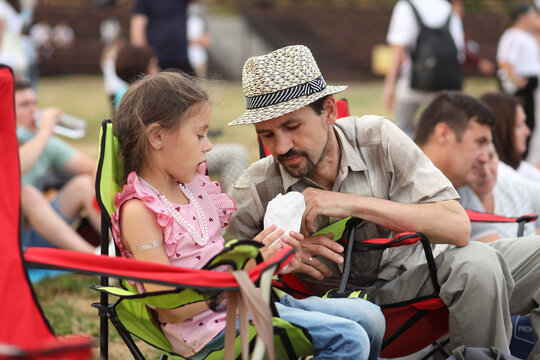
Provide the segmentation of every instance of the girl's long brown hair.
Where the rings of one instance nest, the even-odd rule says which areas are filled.
[[[198,80],[186,74],[180,72],[166,71],[155,75],[147,76],[131,85],[119,104],[113,124],[113,132],[118,139],[120,152],[124,165],[122,181],[125,185],[128,174],[133,171],[138,172],[141,164],[144,161],[147,147],[146,132],[148,126],[153,123],[158,123],[163,129],[172,130],[178,128],[193,109],[194,105],[209,101],[208,95],[199,84]]]
[[[520,102],[517,97],[508,94],[491,92],[483,94],[480,98],[491,110],[495,122],[495,126],[493,131],[494,143],[501,162],[502,161],[517,170],[522,160],[522,155],[516,151],[515,137],[516,117],[516,109]]]

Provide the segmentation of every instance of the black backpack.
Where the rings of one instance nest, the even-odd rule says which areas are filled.
[[[410,51],[411,61],[411,88],[421,90],[433,91],[448,90],[461,90],[463,79],[462,67],[458,60],[458,56],[457,48],[451,35],[449,28],[452,12],[443,26],[435,29],[427,27],[423,22],[417,10],[410,0],[406,0],[411,6],[416,18],[420,31],[416,43],[415,49]]]

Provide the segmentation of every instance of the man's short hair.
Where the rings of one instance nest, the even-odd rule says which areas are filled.
[[[22,78],[17,80],[16,80],[14,84],[14,91],[27,90],[25,89],[31,88],[31,84],[29,80]]]
[[[313,102],[308,105],[309,106],[318,114],[316,115],[321,115],[324,109],[324,104],[325,100],[331,95],[327,95]]]
[[[470,121],[473,120],[482,125],[487,125],[492,129],[494,125],[494,120],[488,107],[482,101],[458,91],[445,91],[438,94],[435,98],[425,109],[422,113],[416,128],[414,140],[420,146],[426,144],[433,133],[437,124],[442,122],[448,125],[454,132],[458,141],[460,141]]]

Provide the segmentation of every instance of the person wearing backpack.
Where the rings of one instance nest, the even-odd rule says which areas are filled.
[[[465,58],[463,25],[459,14],[453,12],[451,3],[445,0],[399,0],[394,7],[387,35],[387,41],[391,47],[391,56],[390,65],[385,78],[382,99],[385,106],[389,109],[394,108],[394,122],[412,138],[414,130],[414,116],[421,105],[426,104],[433,98],[435,93],[441,90],[461,90],[462,76],[461,64]]]

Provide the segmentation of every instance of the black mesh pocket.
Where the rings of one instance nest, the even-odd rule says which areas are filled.
[[[384,249],[376,250],[366,247],[362,247],[360,248],[356,245],[351,260],[351,268],[349,276],[348,287],[352,286],[355,287],[368,287],[374,284],[378,277],[381,259]]]
[[[373,230],[374,224],[368,223],[356,218],[352,218],[348,222],[342,238],[340,242],[346,248],[344,265],[339,290],[363,288],[372,286],[378,278],[381,260],[384,248],[376,244],[370,244],[363,241],[371,238],[371,233],[376,234],[381,232]]]

